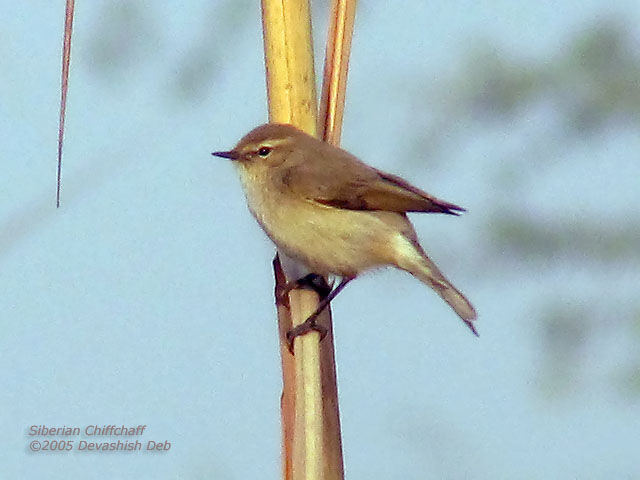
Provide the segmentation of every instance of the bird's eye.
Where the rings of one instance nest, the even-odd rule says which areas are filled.
[[[272,149],[270,147],[264,146],[258,150],[258,155],[264,157],[268,156],[271,152]]]

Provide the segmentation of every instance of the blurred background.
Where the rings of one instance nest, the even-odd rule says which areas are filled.
[[[442,301],[409,275],[394,270],[375,272],[356,281],[333,303],[346,477],[376,479],[640,479],[638,452],[640,432],[640,195],[640,12],[635,1],[496,2],[406,2],[400,10],[393,2],[361,2],[356,22],[342,146],[374,166],[400,175],[429,192],[469,209],[461,218],[415,214],[412,218],[426,251],[478,308],[480,339],[474,338]],[[281,384],[271,265],[274,249],[248,212],[232,165],[209,154],[227,148],[267,118],[259,2],[244,0],[173,2],[121,1],[77,2],[74,27],[61,208],[55,209],[56,147],[64,2],[3,2],[0,140],[3,167],[0,185],[1,466],[6,479],[41,478],[280,479],[279,397]],[[142,440],[170,441],[167,453],[29,453],[30,425],[85,427],[91,424],[148,425]],[[313,2],[317,75],[321,74],[329,2]]]

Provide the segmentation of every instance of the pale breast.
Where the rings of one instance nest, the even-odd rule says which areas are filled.
[[[406,221],[400,215],[389,212],[371,212],[341,209],[322,205],[302,199],[297,199],[274,188],[269,189],[268,182],[260,182],[246,172],[240,172],[249,208],[265,232],[277,246],[289,256],[303,263],[311,270],[320,274],[334,274],[342,276],[353,276],[371,268],[394,263],[389,247],[398,232],[397,224]]]

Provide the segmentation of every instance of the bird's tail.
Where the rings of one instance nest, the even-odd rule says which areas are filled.
[[[417,251],[415,256],[411,259],[405,258],[405,264],[399,266],[413,275],[434,290],[444,301],[448,303],[451,307],[472,331],[477,336],[478,334],[473,323],[477,318],[477,314],[474,308],[467,298],[447,280],[437,267],[422,250],[418,245]]]

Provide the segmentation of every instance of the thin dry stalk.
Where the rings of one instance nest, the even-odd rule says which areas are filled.
[[[357,0],[332,0],[324,67],[323,84],[319,120],[319,133],[324,140],[337,146],[340,142],[345,102],[348,69]],[[321,342],[321,374],[324,403],[323,417],[325,424],[325,445],[324,452],[326,456],[325,465],[331,465],[333,470],[325,472],[327,478],[338,480],[344,479],[344,472],[336,373],[334,345],[332,337],[330,342]]]
[[[340,142],[343,118],[349,61],[356,9],[356,0],[334,0],[332,3],[324,66],[323,85],[319,119],[319,130],[324,141],[338,146]]]
[[[280,341],[283,373],[282,417],[283,439],[283,478],[290,480],[311,480],[316,479],[339,480],[344,479],[331,315],[328,309],[318,321],[330,331],[319,345],[319,335],[312,333],[295,340],[295,357],[289,353],[285,339],[286,331],[304,321],[317,305],[317,295],[311,291],[295,290],[289,296],[289,306],[279,305],[278,310]],[[311,23],[308,0],[262,0],[263,22],[270,122],[291,123],[312,134],[316,134],[316,98],[311,33]],[[322,112],[320,120],[322,138],[335,144],[339,143],[344,105],[348,61],[355,11],[355,1],[334,0],[332,10],[325,66]],[[286,279],[277,256],[273,263],[277,285],[283,285]]]
[[[288,480],[313,480],[323,478],[324,466],[324,428],[322,420],[322,401],[319,336],[316,332],[298,338],[295,342],[295,357],[290,356],[286,343],[284,333],[305,320],[317,306],[318,298],[315,293],[303,290],[293,290],[289,296],[289,310],[282,306],[278,308],[280,339],[284,383],[282,403],[283,445],[283,475]],[[307,0],[262,0],[265,58],[270,122],[290,123],[313,135],[316,135],[316,116],[317,108],[309,5]],[[282,281],[283,277],[278,268],[280,264],[276,258],[276,281]]]
[[[62,157],[65,121],[69,73],[71,45],[71,39],[74,11],[74,0],[66,0],[65,22],[63,44],[62,68],[61,81],[61,100],[59,118],[57,169],[56,204],[57,209],[60,205]]]

